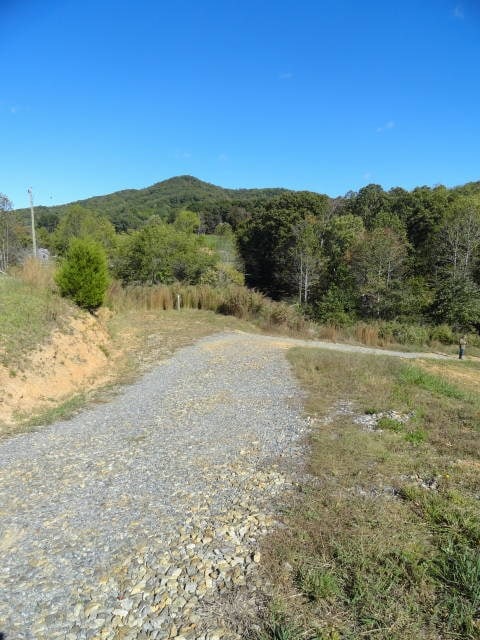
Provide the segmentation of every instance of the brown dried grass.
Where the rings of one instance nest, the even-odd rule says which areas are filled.
[[[242,286],[233,285],[225,288],[215,288],[208,285],[184,285],[177,283],[170,285],[143,286],[139,285],[124,287],[118,282],[112,282],[107,295],[107,305],[114,311],[118,312],[139,309],[145,311],[166,311],[177,308],[178,296],[181,308],[216,312],[225,315],[230,315],[242,320],[249,320],[258,321],[263,328],[282,328],[298,333],[302,332],[307,328],[307,323],[300,313],[293,307],[285,303],[273,302],[260,293]]]

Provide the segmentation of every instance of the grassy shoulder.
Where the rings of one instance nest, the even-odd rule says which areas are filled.
[[[41,286],[26,279],[22,279],[6,276],[0,276],[0,363],[14,369],[25,355],[48,337],[52,330],[58,327],[62,320],[69,312],[69,305],[63,300],[53,293],[50,288]]]
[[[312,419],[310,477],[299,489],[285,515],[286,525],[265,543],[266,566],[275,587],[271,618],[265,630],[265,638],[307,638],[321,640],[369,638],[389,640],[397,639],[480,638],[480,510],[478,502],[480,460],[479,456],[480,398],[472,386],[455,376],[456,362],[450,371],[430,371],[421,363],[413,365],[394,359],[347,354],[336,354],[308,349],[294,349],[289,353],[292,366],[308,393],[307,410]]]

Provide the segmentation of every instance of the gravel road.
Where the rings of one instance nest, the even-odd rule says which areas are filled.
[[[226,629],[200,631],[202,621],[195,619],[202,599],[228,587],[254,583],[257,539],[268,527],[271,497],[289,481],[277,468],[278,456],[291,455],[306,426],[301,414],[301,394],[291,374],[282,346],[277,340],[243,334],[219,334],[180,351],[120,393],[113,401],[89,408],[73,418],[0,443],[0,630],[7,640],[33,639],[230,637]]]
[[[258,541],[272,524],[275,497],[288,489],[291,479],[280,461],[286,455],[292,469],[292,455],[301,458],[301,438],[307,428],[301,412],[302,396],[284,356],[286,348],[299,345],[408,357],[420,355],[237,333],[216,334],[180,351],[121,392],[113,401],[88,408],[73,418],[0,443],[0,631],[7,640],[80,640],[84,639],[201,638],[208,640],[239,637],[229,622],[213,622],[204,605],[230,590],[254,594],[258,580]]]

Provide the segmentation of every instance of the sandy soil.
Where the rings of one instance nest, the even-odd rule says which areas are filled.
[[[16,417],[28,415],[54,407],[74,394],[106,384],[110,378],[113,347],[103,319],[86,314],[71,318],[64,331],[55,331],[47,342],[31,353],[22,366],[22,371],[11,371],[0,365],[0,423],[10,425],[15,423]]]

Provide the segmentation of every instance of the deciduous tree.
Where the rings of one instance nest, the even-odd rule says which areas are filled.
[[[406,243],[394,232],[389,229],[377,228],[370,232],[366,232],[363,237],[359,240],[353,250],[352,265],[353,271],[356,277],[361,298],[361,306],[366,314],[373,317],[381,317],[383,312],[388,306],[388,294],[398,281],[402,274],[407,251]]]

